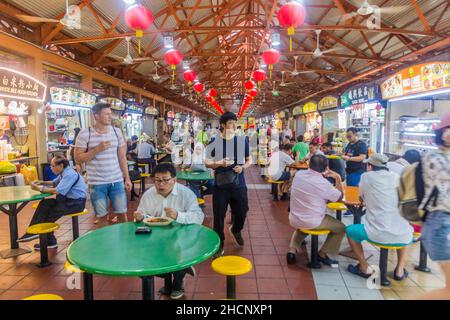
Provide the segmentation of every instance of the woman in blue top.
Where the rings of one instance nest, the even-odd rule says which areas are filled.
[[[44,193],[57,195],[53,198],[41,200],[31,220],[30,225],[53,222],[66,215],[84,211],[87,194],[86,186],[82,177],[74,170],[70,167],[69,162],[64,156],[55,156],[51,161],[51,169],[57,178],[52,181],[35,181],[29,186],[34,190]],[[47,234],[48,239],[48,248],[57,248],[57,242],[53,233]],[[37,238],[39,236],[27,233],[19,239],[18,242],[27,242]],[[34,249],[39,250],[39,244],[36,244]]]

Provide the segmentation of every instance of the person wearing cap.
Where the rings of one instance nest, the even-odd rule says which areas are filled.
[[[421,240],[427,252],[432,260],[438,262],[444,274],[446,281],[446,286],[445,288],[429,292],[419,298],[432,300],[441,299],[450,299],[450,112],[448,112],[441,118],[441,122],[435,131],[438,150],[425,154],[422,160],[422,165],[425,194],[420,207],[428,212],[421,231]],[[434,200],[426,206],[428,199],[433,198],[432,195],[435,195]]]
[[[405,154],[399,159],[395,161],[389,162],[387,164],[389,171],[396,173],[400,176],[401,176],[405,168],[409,167],[411,165],[420,161],[421,157],[421,155],[419,151],[413,149],[405,152]]]
[[[366,213],[363,217],[362,224],[355,224],[347,226],[346,230],[349,243],[357,257],[359,264],[355,265],[350,264],[348,267],[349,272],[368,279],[372,273],[364,256],[364,252],[361,243],[364,241],[385,245],[394,246],[401,246],[406,248],[397,250],[398,260],[394,273],[394,279],[398,281],[405,279],[409,274],[405,268],[406,260],[407,246],[413,242],[413,227],[400,215],[397,189],[399,182],[397,174],[390,172],[387,167],[388,159],[386,156],[379,154],[373,154],[370,158],[364,161],[367,165],[367,172],[362,175],[359,187],[361,202],[363,202],[366,208]]]

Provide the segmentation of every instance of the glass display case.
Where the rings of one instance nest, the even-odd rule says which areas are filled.
[[[427,151],[437,149],[434,141],[435,137],[434,131],[436,127],[440,122],[440,120],[436,118],[402,117],[393,121],[390,136],[388,153],[401,155],[408,150],[413,149]]]

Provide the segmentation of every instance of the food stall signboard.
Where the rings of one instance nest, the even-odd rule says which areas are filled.
[[[159,114],[158,110],[154,107],[147,107],[145,110],[145,114],[147,115],[154,116],[158,116]]]
[[[126,106],[124,102],[120,99],[113,97],[102,97],[104,98],[100,98],[99,101],[101,103],[106,103],[111,105],[111,109],[117,111],[122,112],[125,110]]]
[[[351,106],[351,105],[375,102],[380,100],[379,89],[378,85],[363,85],[361,86],[356,86],[346,91],[341,96],[341,103],[340,107],[345,108]]]
[[[317,104],[314,102],[310,102],[306,103],[303,107],[303,113],[307,113],[316,112],[317,110]]]
[[[167,118],[169,118],[174,119],[175,117],[175,113],[173,111],[169,111],[168,113],[167,111]]]
[[[79,107],[92,108],[96,102],[97,99],[95,95],[89,93],[81,89],[68,87],[60,88],[62,87],[51,87],[50,92],[51,104],[64,105],[68,106]]]
[[[43,102],[45,99],[47,86],[41,82],[26,74],[8,68],[0,67],[0,97],[11,98],[11,99],[32,101]]]
[[[282,119],[284,119],[286,116],[285,112],[283,111],[282,110],[279,114],[279,118]]]
[[[303,113],[303,109],[302,106],[296,106],[293,110],[293,115],[296,116],[301,115]]]
[[[434,62],[430,63],[416,65],[405,69],[397,73],[382,83],[381,88],[382,96],[385,100],[418,93],[426,92],[438,89],[441,89],[450,87],[450,62]]]
[[[325,97],[319,101],[318,105],[318,109],[320,110],[324,110],[336,108],[338,107],[338,98],[333,96],[327,96]]]
[[[128,103],[126,106],[126,113],[132,113],[139,114],[143,114],[143,106],[141,104],[133,102],[134,103]]]

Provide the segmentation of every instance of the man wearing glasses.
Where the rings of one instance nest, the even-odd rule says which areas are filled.
[[[204,214],[198,204],[195,194],[188,188],[176,182],[176,169],[172,164],[166,163],[162,163],[157,165],[154,171],[155,177],[155,186],[144,193],[141,200],[135,215],[136,221],[142,221],[146,216],[161,217],[169,217],[181,224],[202,224],[204,218]],[[195,277],[195,269],[191,267],[186,269],[172,273],[163,275],[165,282],[165,286],[158,291],[163,295],[169,295],[173,299],[181,299],[184,295],[184,278],[187,272]]]

